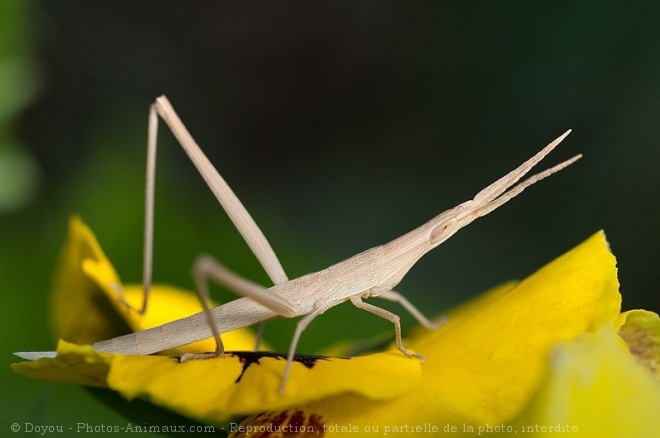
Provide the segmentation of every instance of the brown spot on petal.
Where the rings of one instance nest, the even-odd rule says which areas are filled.
[[[650,371],[658,382],[660,382],[660,371],[658,362],[660,357],[660,345],[654,337],[654,334],[645,328],[637,326],[630,326],[624,325],[620,330],[619,334],[624,340],[628,346],[630,353],[635,357],[638,362]]]
[[[280,412],[273,412],[263,413],[247,418],[239,425],[234,430],[230,436],[233,438],[248,437],[253,438],[265,438],[304,437],[311,436],[320,437],[324,436],[325,424],[321,416],[316,414],[308,414],[300,410],[288,410]]]

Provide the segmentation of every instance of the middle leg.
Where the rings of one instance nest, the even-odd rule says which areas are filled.
[[[395,330],[395,342],[396,346],[402,353],[408,357],[416,357],[423,363],[425,359],[423,355],[409,352],[403,345],[401,331],[400,316],[386,310],[362,301],[361,297],[357,296],[350,297],[350,301],[358,308],[365,310],[373,314],[381,317],[393,323]]]

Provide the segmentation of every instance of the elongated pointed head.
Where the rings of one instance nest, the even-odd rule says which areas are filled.
[[[530,169],[540,161],[571,132],[568,131],[562,135],[520,166],[481,191],[472,199],[440,214],[421,226],[382,246],[383,256],[385,260],[381,262],[381,274],[380,287],[371,290],[371,296],[377,295],[391,289],[399,283],[413,265],[425,254],[451,237],[459,230],[466,226],[479,217],[484,216],[510,200],[522,192],[527,187],[551,175],[568,166],[579,159],[582,155],[577,155],[570,159],[528,178],[522,182],[518,182]]]
[[[532,176],[519,183],[517,182],[526,174],[562,141],[572,131],[568,130],[563,134],[517,168],[479,192],[473,199],[439,215],[433,220],[434,226],[429,235],[429,244],[435,247],[445,241],[460,229],[467,225],[477,218],[486,215],[520,194],[525,188],[567,167],[582,157],[582,155],[577,155],[572,158]]]

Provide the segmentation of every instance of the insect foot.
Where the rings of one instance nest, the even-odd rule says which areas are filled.
[[[433,329],[437,329],[443,325],[444,325],[449,322],[449,317],[443,315],[439,317],[434,321],[430,323],[430,328]]]
[[[425,362],[425,358],[422,354],[412,353],[407,350],[403,347],[398,347],[399,350],[405,355],[410,358],[414,357],[419,359],[421,363],[424,363]]]
[[[109,287],[115,290],[117,294],[117,297],[120,303],[125,306],[129,310],[134,311],[139,313],[142,315],[144,311],[132,305],[127,301],[122,288],[120,284],[114,282],[109,285]]]
[[[190,360],[205,360],[215,358],[217,357],[224,358],[224,352],[219,354],[216,352],[211,352],[209,353],[186,353],[179,357],[179,363],[183,363]]]

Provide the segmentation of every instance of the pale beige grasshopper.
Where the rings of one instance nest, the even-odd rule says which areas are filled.
[[[284,391],[300,335],[313,319],[338,304],[349,301],[355,306],[393,322],[396,346],[404,355],[422,360],[424,356],[407,351],[402,342],[400,319],[396,314],[363,301],[367,298],[378,297],[399,303],[424,326],[430,329],[437,328],[441,321],[430,321],[402,295],[393,289],[421,257],[477,218],[486,215],[519,194],[527,187],[563,169],[579,159],[579,155],[524,180],[517,182],[560,143],[571,131],[566,132],[517,168],[479,192],[474,198],[442,213],[415,229],[388,243],[370,249],[320,271],[289,280],[268,241],[247,211],[190,135],[165,96],[160,96],[151,107],[149,121],[144,256],[144,296],[142,312],[146,310],[152,275],[152,261],[156,141],[159,116],[166,122],[275,285],[268,288],[248,280],[229,270],[208,255],[201,255],[194,263],[193,271],[197,289],[205,311],[158,327],[95,343],[93,347],[99,351],[135,355],[147,355],[184,345],[213,336],[217,346],[215,352],[202,355],[185,355],[182,359],[224,356],[224,350],[220,334],[280,317],[303,317],[297,324],[288,352],[287,360],[279,391]],[[209,307],[208,279],[214,280],[245,297],[214,308]],[[52,356],[55,352],[25,352],[16,354],[27,359]]]

